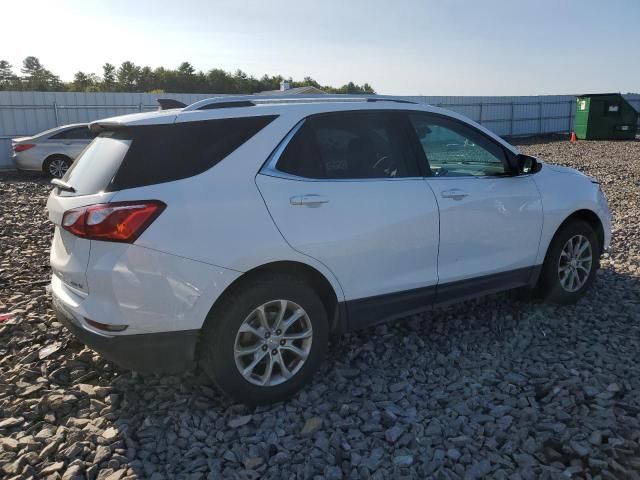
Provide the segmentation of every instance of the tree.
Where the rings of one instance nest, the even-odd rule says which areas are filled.
[[[14,89],[19,90],[115,91],[142,92],[161,91],[171,93],[212,93],[231,94],[254,93],[270,90],[278,90],[282,81],[285,77],[281,75],[254,77],[239,69],[233,72],[215,68],[205,72],[199,71],[189,62],[183,62],[175,69],[160,67],[153,69],[148,66],[138,66],[130,61],[123,62],[119,67],[107,62],[102,65],[102,80],[95,74],[78,71],[71,82],[64,83],[55,75],[44,67],[37,57],[29,56],[24,59],[21,70],[22,76],[15,75],[9,62],[0,59],[0,90]],[[312,86],[330,93],[360,94],[365,93],[375,93],[374,89],[367,83],[360,85],[350,82],[340,87],[323,86],[310,76],[306,76],[300,81],[295,81],[288,77],[292,87]]]
[[[0,90],[7,90],[15,88],[19,88],[19,78],[15,75],[13,71],[12,66],[8,61],[4,60],[0,60]]]
[[[292,87],[312,86],[319,89],[324,89],[328,87],[323,87],[316,81],[312,78],[308,76],[304,77],[303,81],[300,81],[292,82]]]
[[[140,67],[136,66],[133,62],[125,61],[121,65],[117,72],[118,90],[135,92],[137,89],[140,77]]]
[[[116,80],[116,67],[108,62],[103,65],[103,77],[101,87],[101,91],[111,91],[115,90]]]
[[[146,66],[141,68],[138,70],[137,90],[144,92],[151,90],[155,87],[155,79],[153,70],[150,67]]]
[[[184,62],[179,66],[178,71],[181,75],[189,77],[189,76],[193,76],[195,74],[195,70],[192,65],[188,62]]]
[[[220,93],[233,93],[233,81],[231,77],[228,73],[221,69],[213,69],[208,72],[206,76],[207,86],[211,92]]]
[[[376,94],[375,90],[367,83],[365,83],[361,86],[353,83],[354,82],[350,82],[338,88],[330,87],[321,87],[329,93],[346,94]]]
[[[98,91],[98,87],[99,81],[98,77],[92,73],[87,74],[79,70],[74,76],[74,80],[70,86],[70,90],[75,91],[86,92],[93,91]]]
[[[173,76],[171,76],[173,81],[170,87],[172,92],[181,92],[183,91],[192,92],[196,90],[196,72],[193,66],[188,62],[182,62]]]
[[[28,90],[59,90],[62,85],[59,78],[43,66],[37,57],[33,56],[29,56],[24,59],[21,71],[24,74],[23,81]]]

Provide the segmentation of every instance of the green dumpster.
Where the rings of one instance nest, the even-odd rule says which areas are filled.
[[[637,131],[638,113],[619,93],[610,94],[591,94],[578,96],[576,102],[575,125],[574,130],[577,138],[591,140],[634,139]]]

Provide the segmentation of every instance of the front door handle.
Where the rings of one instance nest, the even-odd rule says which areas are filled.
[[[311,194],[305,194],[307,195],[292,196],[290,200],[291,205],[304,205],[314,207],[316,207],[329,202],[329,200],[321,195]]]
[[[465,197],[469,195],[468,193],[462,190],[458,189],[452,189],[450,190],[446,190],[441,192],[441,196],[444,198],[450,198],[456,200],[461,200]]]

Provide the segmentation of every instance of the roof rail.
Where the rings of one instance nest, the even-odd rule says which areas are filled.
[[[243,107],[267,104],[313,103],[332,103],[336,102],[341,103],[364,102],[390,102],[410,104],[417,104],[417,102],[391,96],[371,95],[347,95],[341,94],[337,95],[323,94],[318,95],[252,95],[230,96],[213,97],[196,102],[183,108],[183,111],[193,111],[220,108]]]

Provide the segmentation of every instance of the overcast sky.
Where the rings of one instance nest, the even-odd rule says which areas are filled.
[[[325,0],[313,2],[303,0],[227,1],[185,0],[175,1],[75,0],[35,1],[3,1],[0,31],[0,56],[18,68],[25,56],[36,55],[47,68],[69,81],[78,70],[100,74],[103,62],[117,64],[128,59],[139,65],[174,67],[187,60],[198,69],[222,68],[231,71],[239,69],[253,75],[280,74],[298,79],[308,75],[323,84],[338,86],[347,82],[370,83],[378,93],[410,95],[513,95],[640,91],[640,0],[481,0]]]

